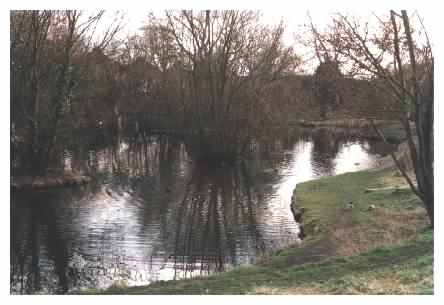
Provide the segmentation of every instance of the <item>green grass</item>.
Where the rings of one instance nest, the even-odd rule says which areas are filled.
[[[101,293],[112,294],[260,294],[353,294],[359,293],[372,294],[433,294],[433,231],[429,230],[420,234],[414,239],[397,246],[382,247],[374,249],[366,253],[340,258],[332,258],[321,262],[298,265],[276,266],[268,264],[260,266],[241,267],[222,274],[200,279],[162,282],[158,282],[149,286],[133,287],[124,287],[114,286]],[[96,293],[96,291],[89,291],[89,293]]]
[[[383,171],[363,171],[324,178],[300,184],[296,187],[292,203],[295,207],[304,210],[302,218],[306,234],[309,236],[324,237],[334,244],[338,253],[345,255],[368,250],[374,247],[389,244],[397,244],[402,240],[414,237],[417,231],[428,225],[425,211],[419,199],[407,188],[403,179],[392,170]],[[353,202],[353,209],[348,206],[348,202]],[[367,188],[376,191],[366,192]]]
[[[81,293],[130,294],[433,294],[433,231],[427,228],[426,214],[416,197],[408,190],[399,191],[386,189],[393,186],[404,186],[403,180],[391,170],[375,172],[365,171],[346,174],[303,183],[296,187],[293,205],[304,210],[302,218],[308,236],[301,245],[294,245],[280,250],[273,255],[252,266],[239,267],[227,272],[203,278],[153,283],[149,286],[129,287],[115,285],[104,291],[90,290]],[[381,188],[385,189],[366,193],[366,188]],[[354,207],[350,209],[346,206],[349,201],[354,201]],[[370,205],[374,205],[376,209],[369,209]]]

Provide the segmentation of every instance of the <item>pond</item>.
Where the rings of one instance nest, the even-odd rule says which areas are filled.
[[[239,265],[251,264],[279,248],[299,242],[300,225],[295,222],[290,209],[290,202],[293,190],[297,183],[320,177],[368,168],[380,157],[394,148],[390,145],[349,136],[320,131],[296,135],[288,135],[251,144],[251,156],[241,165],[212,165],[195,162],[180,139],[164,136],[153,136],[145,143],[130,144],[124,140],[114,147],[96,147],[89,145],[76,145],[66,148],[62,161],[66,170],[74,169],[93,176],[93,182],[85,186],[47,190],[19,192],[11,191],[10,288],[12,294],[49,293],[69,293],[84,288],[104,288],[120,283],[127,285],[145,285],[154,281],[187,278],[225,271]]]

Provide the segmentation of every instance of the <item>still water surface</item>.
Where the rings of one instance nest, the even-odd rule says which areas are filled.
[[[62,161],[66,170],[74,169],[93,176],[95,180],[87,186],[11,193],[11,263],[10,267],[11,293],[60,293],[73,292],[82,288],[105,288],[120,281],[128,285],[145,285],[154,281],[186,278],[224,271],[238,265],[253,263],[268,252],[299,241],[299,226],[294,220],[290,210],[290,200],[296,183],[320,177],[371,167],[377,158],[394,148],[383,144],[322,132],[309,135],[288,137],[257,143],[251,147],[251,156],[244,166],[212,165],[196,163],[188,154],[183,142],[166,137],[153,137],[145,144],[130,144],[123,142],[113,148],[84,148],[80,145],[66,150]]]

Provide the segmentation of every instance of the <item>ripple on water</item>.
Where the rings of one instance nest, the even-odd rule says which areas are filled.
[[[248,178],[240,168],[202,166],[190,161],[183,144],[179,142],[153,141],[145,147],[141,145],[121,145],[119,149],[88,149],[83,153],[65,149],[63,156],[65,169],[70,170],[77,166],[95,178],[94,183],[84,188],[70,188],[32,193],[11,194],[11,293],[32,293],[45,291],[51,293],[88,287],[104,288],[118,281],[124,281],[129,285],[141,285],[160,280],[170,280],[222,271],[237,265],[253,263],[266,252],[297,242],[300,228],[294,221],[290,208],[291,195],[296,184],[313,178],[366,168],[372,165],[378,155],[371,142],[336,139],[320,142],[314,136],[264,148],[256,142],[248,167]]]

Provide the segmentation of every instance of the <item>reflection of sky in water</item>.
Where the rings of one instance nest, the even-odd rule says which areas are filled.
[[[312,162],[312,157],[313,143],[309,141],[301,141],[296,143],[293,149],[293,154],[292,159],[288,167],[281,169],[280,173],[282,177],[280,181],[276,186],[278,194],[283,198],[287,198],[292,194],[296,184],[323,176],[323,174],[318,172],[317,164]],[[349,142],[340,146],[339,152],[338,153],[333,160],[333,165],[332,174],[336,175],[347,172],[351,172],[371,167],[377,159],[377,156],[371,155],[362,147],[368,147],[368,143],[361,144],[357,142]]]
[[[106,268],[109,276],[97,277],[99,287],[107,287],[117,280],[125,280],[128,285],[147,284],[153,279],[147,277],[154,270],[150,270],[151,264],[147,265],[153,253],[153,247],[159,237],[160,231],[160,223],[152,222],[145,228],[146,241],[141,238],[140,216],[137,198],[131,197],[129,193],[123,191],[118,194],[105,186],[82,206],[85,216],[78,219],[82,221],[76,224],[82,227],[77,229],[83,236],[84,242],[80,245],[78,250],[83,257],[101,257],[100,263],[90,265],[91,268]]]
[[[69,189],[50,200],[43,194],[41,207],[48,210],[41,215],[36,211],[40,227],[28,228],[29,202],[32,198],[24,198],[24,204],[18,205],[20,209],[11,224],[22,221],[25,229],[20,229],[11,241],[21,248],[32,247],[25,251],[23,263],[27,269],[32,255],[37,251],[40,269],[29,272],[44,272],[50,284],[41,279],[42,285],[57,285],[56,264],[66,264],[67,274],[75,272],[78,283],[71,283],[73,289],[80,287],[106,287],[121,279],[128,285],[144,285],[156,280],[168,280],[202,275],[217,270],[223,265],[222,270],[234,265],[254,263],[257,255],[298,241],[299,228],[290,212],[290,202],[295,184],[325,175],[337,174],[369,167],[376,157],[368,153],[369,144],[343,141],[334,154],[329,153],[329,146],[319,155],[314,151],[316,147],[311,140],[297,140],[286,149],[280,148],[273,158],[276,162],[270,168],[269,163],[259,160],[258,170],[263,172],[265,177],[248,182],[239,171],[223,169],[201,171],[194,179],[192,167],[182,144],[161,162],[158,142],[149,146],[141,153],[132,152],[127,144],[121,144],[117,149],[118,155],[123,158],[121,166],[125,174],[109,175],[95,190],[77,196]],[[97,172],[114,170],[116,158],[111,151],[104,149],[97,152],[87,151],[86,156],[88,164],[95,164]],[[70,169],[73,165],[71,152],[65,152],[66,159],[64,165]],[[44,244],[52,238],[59,238],[55,245]],[[40,230],[35,237],[25,235],[35,229]],[[52,237],[48,235],[48,230],[57,234]],[[38,240],[38,251],[32,249]],[[20,260],[18,253],[15,259]]]
[[[334,173],[338,174],[360,170],[371,167],[377,159],[377,156],[370,155],[366,152],[364,148],[368,147],[368,143],[361,144],[357,142],[350,142],[343,145],[342,146],[337,155],[334,162],[335,166]]]
[[[281,181],[277,186],[277,192],[281,197],[285,198],[290,196],[290,199],[296,184],[305,181],[312,179],[314,176],[311,160],[311,153],[313,145],[310,141],[300,141],[295,144],[293,150],[292,159],[289,165],[289,167],[282,169],[281,173],[282,177]]]
[[[289,208],[291,201],[291,197],[293,193],[295,186],[299,183],[313,179],[323,175],[317,172],[316,164],[313,164],[312,157],[313,143],[309,141],[299,141],[294,145],[291,160],[288,165],[279,169],[280,181],[274,186],[274,194],[270,196],[271,200],[268,206],[270,210],[269,216],[275,219],[278,218],[287,220],[289,222],[293,222],[293,217]],[[340,146],[339,151],[333,161],[333,165],[332,174],[338,174],[360,170],[371,167],[376,157],[368,154],[362,147],[368,147],[368,143],[361,144],[357,142],[349,142]],[[293,236],[299,232],[299,228],[295,226],[289,226],[285,232],[281,232],[281,235],[289,234],[289,236]]]

